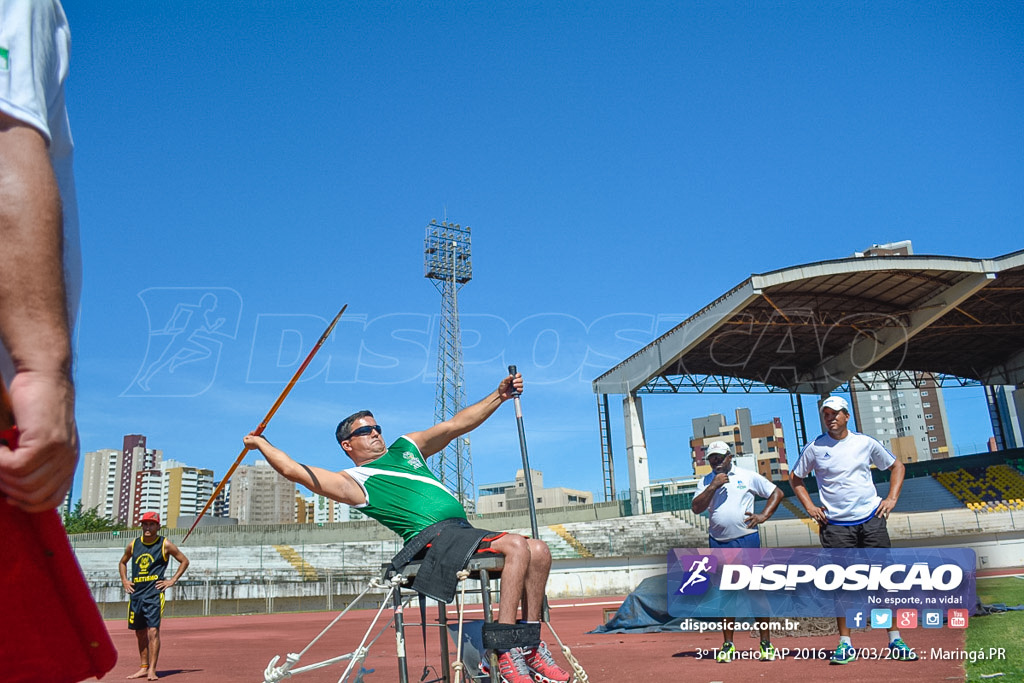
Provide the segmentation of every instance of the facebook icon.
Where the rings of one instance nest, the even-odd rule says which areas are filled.
[[[861,628],[865,627],[865,612],[862,610],[852,609],[846,611],[846,621],[848,626],[852,628]]]

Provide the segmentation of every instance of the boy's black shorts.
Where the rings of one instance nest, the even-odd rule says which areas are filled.
[[[159,628],[165,601],[165,595],[162,591],[154,595],[145,596],[138,599],[130,598],[128,617],[128,629],[133,630],[140,630],[148,628]]]
[[[819,532],[822,548],[891,548],[891,542],[887,530],[887,521],[883,518],[873,517],[860,525],[846,526],[830,524],[820,528]]]

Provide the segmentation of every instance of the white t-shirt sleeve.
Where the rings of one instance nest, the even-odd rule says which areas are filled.
[[[791,471],[791,473],[801,478],[807,477],[813,470],[813,443],[806,445],[801,454],[797,463]]]
[[[63,11],[56,2],[21,0],[10,0],[0,3],[0,109],[7,115],[34,127],[46,137],[49,144],[52,140],[51,124],[55,113],[52,109],[56,106],[63,110],[63,99],[53,95],[60,91],[68,72],[70,45],[70,34]]]
[[[699,479],[697,484],[695,496],[699,495],[708,487],[709,483],[709,477],[706,475]]]
[[[872,463],[880,470],[887,470],[894,464],[896,459],[894,455],[887,451],[883,445],[876,440],[872,438],[871,450],[869,456]]]
[[[753,472],[749,482],[750,488],[756,493],[762,497],[767,498],[778,488],[777,485],[762,475],[758,472]]]

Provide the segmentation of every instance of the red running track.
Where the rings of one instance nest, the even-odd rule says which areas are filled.
[[[741,683],[780,681],[871,683],[895,679],[903,683],[965,680],[962,660],[932,660],[931,650],[962,651],[965,631],[946,628],[902,631],[901,636],[923,656],[918,662],[870,661],[865,658],[844,666],[834,666],[821,659],[800,659],[795,655],[771,662],[737,660],[725,665],[697,657],[698,648],[711,649],[721,644],[719,633],[587,634],[603,622],[604,608],[621,603],[621,599],[604,598],[582,602],[559,601],[552,604],[552,624],[586,671],[592,683],[666,681]],[[336,617],[336,612],[166,619],[161,630],[162,648],[158,670],[160,678],[178,683],[262,683],[263,672],[272,657],[301,651]],[[355,650],[374,613],[370,611],[352,611],[341,620],[301,659],[300,667]],[[375,671],[364,676],[365,683],[390,683],[398,680],[393,630],[389,630],[374,644],[364,666]],[[106,622],[119,653],[119,661],[104,681],[121,680],[138,670],[139,658],[134,634],[123,620]],[[776,638],[775,646],[792,650],[833,650],[839,640],[834,636]],[[406,633],[411,681],[419,681],[425,658],[420,628],[409,626]],[[287,678],[288,683],[334,683],[342,675],[346,662]],[[884,648],[885,633],[853,632],[854,645],[859,648]],[[438,663],[436,631],[428,631],[427,663],[436,670]],[[757,650],[757,640],[738,633],[737,646],[739,650]],[[561,664],[565,665],[546,626],[542,634]],[[406,610],[406,621],[418,621],[418,609]],[[437,614],[432,604],[427,615]],[[382,619],[391,618],[386,610]]]

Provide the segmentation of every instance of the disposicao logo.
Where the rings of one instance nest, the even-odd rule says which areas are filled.
[[[709,618],[739,614],[800,614],[804,616],[848,616],[863,612],[859,627],[891,628],[896,620],[896,609],[955,608],[966,609],[968,616],[975,603],[975,553],[969,549],[796,549],[792,548],[718,549],[673,549],[668,555],[668,611],[672,616]],[[875,617],[885,612],[890,616],[880,622]]]
[[[926,590],[950,590],[959,586],[963,579],[964,571],[956,564],[944,564],[932,570],[926,563],[916,563],[908,567],[904,564],[883,565],[860,563],[844,567],[837,564],[822,565],[777,563],[752,567],[731,564],[723,567],[720,590],[794,590],[801,584],[811,584],[822,590],[884,590],[892,592],[914,588]]]

